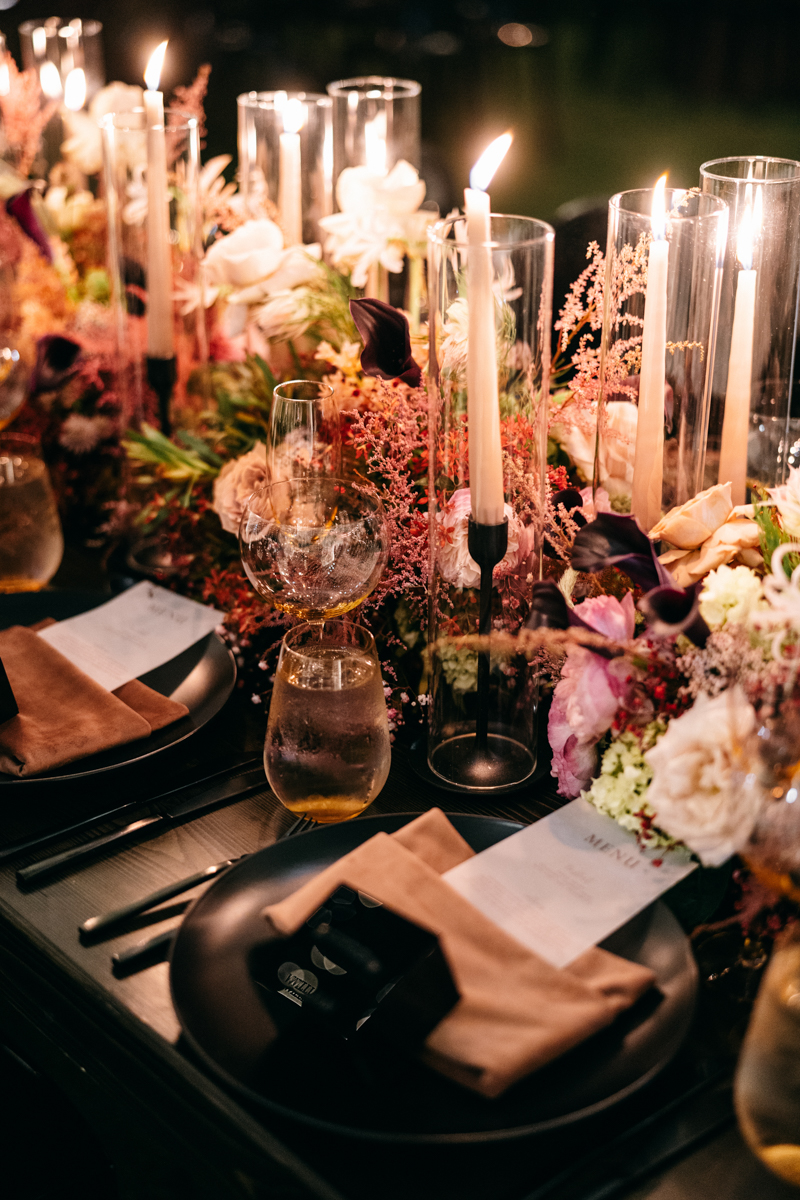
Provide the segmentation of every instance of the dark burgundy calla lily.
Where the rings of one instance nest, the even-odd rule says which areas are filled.
[[[684,589],[671,585],[663,585],[653,589],[640,599],[638,607],[647,619],[649,628],[656,636],[675,636],[681,632],[698,646],[703,648],[711,632],[699,611],[699,597],[702,587],[702,580]]]
[[[577,571],[598,572],[612,566],[622,569],[634,582],[647,591],[661,585],[675,585],[671,575],[659,561],[653,544],[639,526],[634,517],[610,513],[602,513],[578,532],[574,542],[571,561]]]
[[[412,357],[408,319],[401,311],[386,303],[373,298],[350,300],[349,304],[352,317],[365,345],[361,357],[361,365],[366,375],[385,379],[398,379],[412,387],[418,387],[421,382],[421,369]]]
[[[40,392],[51,391],[59,387],[73,374],[82,349],[79,343],[71,338],[58,335],[46,335],[39,339],[37,346],[37,358],[30,384],[30,391],[32,395]]]
[[[36,244],[48,261],[52,263],[53,259],[52,250],[48,239],[37,217],[31,202],[31,188],[10,197],[6,202],[6,211],[15,218],[22,229]]]
[[[542,628],[565,629],[569,626],[569,609],[564,595],[554,582],[549,581],[538,581],[533,584],[531,600],[531,612],[525,623],[525,628],[531,630]]]

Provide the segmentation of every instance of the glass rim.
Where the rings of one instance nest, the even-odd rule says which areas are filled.
[[[270,111],[274,105],[274,98],[281,90],[253,91],[237,95],[237,105],[242,108],[261,109]],[[283,94],[289,99],[295,99],[301,102],[327,108],[332,106],[332,98],[326,94],[300,91],[284,91]]]
[[[710,203],[711,211],[694,215],[675,213],[670,207],[666,214],[671,223],[697,223],[718,220],[728,209],[727,201],[710,193],[697,191],[696,197]],[[620,203],[623,197],[638,195],[653,197],[654,187],[629,189],[612,195],[608,203],[609,207],[618,213],[633,217],[640,217],[649,224],[653,221],[650,206],[642,211],[622,207]],[[687,195],[693,189],[678,188],[665,188],[665,198],[671,195]]]
[[[422,90],[421,84],[416,81],[392,76],[370,75],[349,78],[332,82],[326,86],[327,94],[336,99],[354,93],[366,99],[370,98],[387,100],[410,99],[419,96]],[[380,95],[372,97],[368,95],[368,88],[371,92],[380,88]]]
[[[2,453],[2,448],[5,443],[18,443],[22,445],[37,449],[40,454],[42,446],[41,438],[32,433],[20,432],[14,431],[10,429],[0,431],[0,453]]]
[[[776,156],[749,155],[745,156],[730,156],[709,160],[700,166],[700,177],[737,184],[754,184],[763,185],[786,184],[800,180],[800,161]],[[726,174],[719,174],[708,169],[719,166],[725,163],[735,163],[765,163],[790,165],[796,168],[794,175],[789,177],[766,179],[749,179],[745,177]]]
[[[302,659],[307,659],[311,657],[304,653],[302,647],[299,648],[292,644],[291,639],[307,635],[311,633],[324,634],[325,626],[336,626],[346,630],[356,631],[362,639],[361,648],[369,652],[374,653],[377,659],[377,649],[374,636],[366,626],[354,621],[348,621],[340,617],[338,618],[326,618],[319,622],[304,622],[293,627],[286,632],[281,640],[281,651],[286,651],[293,654]]]
[[[166,133],[189,132],[200,129],[198,118],[190,116],[179,109],[169,108],[164,109],[166,119],[168,114],[176,114],[182,118],[183,123],[170,125],[166,124],[149,127],[145,123],[138,126],[116,124],[117,119],[135,116],[144,116],[146,111],[143,107],[104,114],[97,123],[105,131],[113,131],[119,133],[146,133],[149,128],[164,129]]]
[[[298,379],[285,381],[276,385],[273,391],[273,397],[278,396],[282,400],[299,403],[311,403],[321,400],[331,400],[335,392],[331,386],[320,381]],[[318,394],[311,396],[293,396],[284,394],[284,389],[293,387],[316,388]]]
[[[69,22],[64,22],[59,18],[55,18],[61,22],[57,25],[49,24],[54,18],[45,19],[27,19],[18,26],[18,33],[23,36],[30,36],[35,28],[44,27],[48,33],[52,29],[52,36],[58,36],[60,30],[69,27]],[[81,19],[81,29],[80,33],[76,30],[76,36],[89,37],[97,36],[103,30],[103,23],[93,18]]]
[[[536,236],[503,242],[493,240],[471,244],[491,249],[508,250],[529,246],[553,244],[556,236],[554,228],[547,222],[540,219],[521,215],[496,213],[489,213],[490,219],[500,219],[508,221],[520,221],[536,227],[539,231]],[[427,235],[430,245],[451,246],[466,250],[470,249],[468,242],[460,243],[446,236],[457,222],[466,221],[466,214],[457,214],[435,222],[428,226]]]

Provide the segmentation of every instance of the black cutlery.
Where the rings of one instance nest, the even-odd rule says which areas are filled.
[[[241,798],[251,792],[268,788],[261,764],[247,771],[237,773],[210,786],[203,783],[189,786],[171,794],[173,798],[166,803],[161,800],[151,803],[157,810],[155,814],[145,817],[60,853],[18,870],[16,876],[18,886],[25,888],[37,883],[48,876],[95,855],[111,846],[118,847],[140,839],[142,834],[152,836],[184,820]]]
[[[210,773],[186,784],[182,784],[148,800],[135,799],[102,813],[93,815],[71,825],[47,832],[28,840],[0,848],[0,864],[15,857],[45,848],[67,838],[89,830],[104,823],[122,816],[126,813],[144,809],[185,793],[192,789],[207,785],[234,772],[238,773],[253,767],[261,761],[261,756],[252,756],[238,763],[230,764],[224,768]]]

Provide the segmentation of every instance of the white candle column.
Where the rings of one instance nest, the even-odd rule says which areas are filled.
[[[754,210],[748,203],[740,226],[736,252],[743,269],[738,271],[720,452],[719,483],[731,482],[732,502],[736,505],[745,503],[751,400],[752,363],[757,279],[757,271],[752,268],[754,235],[761,227],[761,189],[758,187]]]
[[[145,73],[147,89],[144,93],[145,118],[147,133],[147,185],[148,201],[147,224],[147,355],[152,358],[171,359],[174,353],[171,250],[169,236],[168,188],[163,93],[157,90],[167,42],[163,42],[151,58]]]
[[[653,205],[653,239],[649,250],[647,283],[646,287],[634,470],[631,508],[642,529],[647,533],[661,518],[663,473],[665,372],[669,246],[665,236],[664,188],[667,176],[662,176],[654,188]]]
[[[468,336],[467,359],[468,430],[471,511],[473,520],[479,524],[498,525],[504,520],[503,472],[497,373],[496,326],[491,239],[491,202],[486,190],[511,145],[512,135],[507,133],[492,141],[471,170],[469,188],[464,190],[468,248],[467,265]]]
[[[279,191],[278,204],[285,245],[303,244],[302,211],[302,184],[300,131],[305,119],[304,106],[300,100],[290,99],[285,102],[282,112],[284,131],[280,136]]]

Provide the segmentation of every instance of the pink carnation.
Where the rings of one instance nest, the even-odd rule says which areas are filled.
[[[568,652],[559,681],[554,691],[548,726],[548,735],[552,751],[551,774],[559,780],[558,794],[574,798],[591,781],[597,762],[596,744],[611,726],[620,700],[626,692],[629,672],[627,664],[618,659],[608,660],[583,647],[573,647]],[[584,600],[575,611],[594,631],[616,640],[626,640],[634,636],[635,612],[632,596],[628,592],[621,604],[615,597],[603,596]]]

